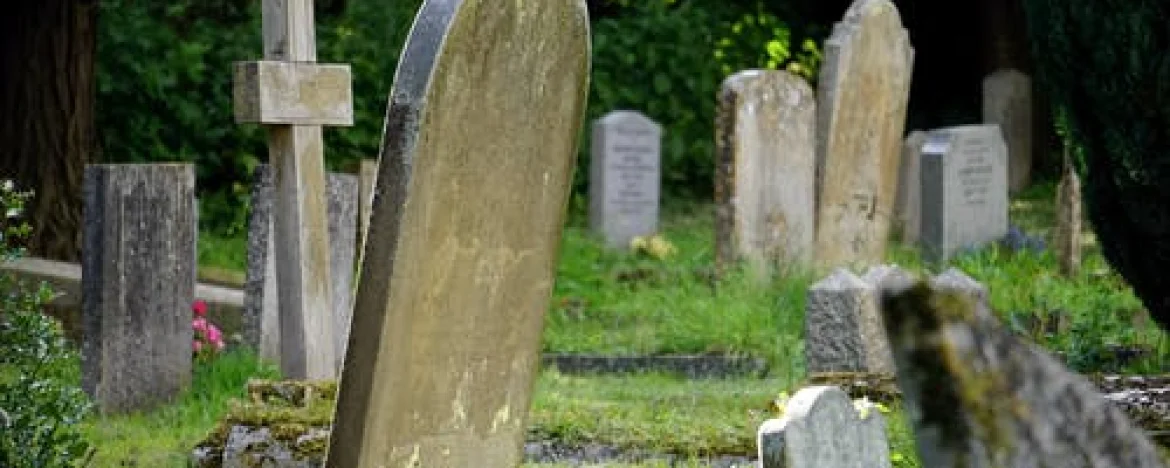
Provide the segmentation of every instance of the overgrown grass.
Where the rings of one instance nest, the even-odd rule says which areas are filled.
[[[95,467],[185,467],[195,444],[207,435],[225,413],[230,399],[244,397],[246,381],[250,378],[279,378],[279,373],[273,366],[260,363],[253,353],[245,350],[236,350],[224,354],[208,362],[197,362],[190,388],[170,404],[151,411],[113,416],[92,415],[84,424],[84,432],[97,450],[93,461]]]

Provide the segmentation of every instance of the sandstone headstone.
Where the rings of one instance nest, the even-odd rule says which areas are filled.
[[[890,0],[855,0],[826,42],[818,88],[817,201],[816,256],[822,268],[874,264],[883,260],[891,225],[894,200],[896,196],[900,154],[912,71],[913,51],[895,5]]]
[[[609,247],[626,248],[634,237],[655,234],[658,228],[661,175],[661,149],[662,127],[639,112],[619,110],[610,113],[595,122],[592,129],[590,175],[590,224],[593,231],[602,235]]]
[[[757,441],[761,468],[889,468],[891,464],[884,417],[873,403],[863,402],[856,407],[842,389],[832,386],[816,386],[801,389],[787,402],[783,417],[766,421],[758,429]]]
[[[82,308],[83,312],[82,385],[102,412],[115,413],[149,408],[175,397],[190,381],[192,368],[192,308],[196,278],[194,168],[188,164],[87,165],[84,177],[84,237],[82,264]]]
[[[960,250],[979,247],[1003,238],[1008,231],[1007,153],[1000,131],[997,125],[967,125],[936,130],[929,134],[923,148],[921,159],[921,242],[924,256],[933,261],[944,261]]]
[[[548,308],[574,165],[576,145],[584,114],[590,65],[589,20],[584,0],[545,0],[537,2],[462,1],[425,2],[416,18],[397,69],[391,96],[372,212],[327,463],[331,467],[419,466],[432,467],[515,467],[520,462],[545,313]]]
[[[745,259],[758,274],[774,269],[804,268],[812,259],[814,220],[815,141],[815,102],[812,88],[801,78],[785,71],[749,70],[733,75],[724,81],[720,95],[716,129],[717,136],[716,213],[716,262],[718,271],[722,271],[739,259]]]
[[[1057,188],[1056,201],[1057,223],[1054,235],[1054,250],[1056,254],[1060,270],[1066,276],[1076,276],[1080,269],[1082,250],[1082,220],[1081,205],[1082,201],[1080,179],[1070,157],[1066,150],[1063,163],[1062,176]]]
[[[274,200],[271,167],[262,163],[255,170],[252,192],[252,210],[249,221],[248,264],[245,286],[246,294],[244,320],[245,340],[256,348],[262,358],[279,363],[282,337],[279,310],[279,299],[274,251],[271,209]],[[358,182],[357,175],[330,173],[326,177],[326,188],[332,289],[331,328],[334,351],[338,353],[335,366],[341,365],[352,305],[357,226]],[[309,335],[306,340],[320,337]]]
[[[1107,467],[1153,468],[1163,466],[1158,451],[1115,405],[1105,399],[1088,379],[1066,369],[1047,353],[1001,329],[991,313],[986,304],[961,295],[932,289],[927,283],[903,278],[882,283],[881,289],[883,318],[895,357],[898,381],[915,435],[922,466],[942,468]]]
[[[356,258],[360,261],[366,233],[368,229],[370,214],[371,210],[378,164],[376,159],[363,159],[360,164],[359,175],[359,215],[358,240],[356,243],[357,251]]]
[[[921,186],[920,177],[921,173],[920,160],[922,147],[925,142],[927,132],[916,130],[909,133],[904,140],[901,157],[895,206],[895,225],[900,237],[900,241],[908,245],[916,244],[919,240],[921,219],[921,203],[920,198]]]
[[[1033,126],[1032,105],[1032,84],[1029,76],[1015,69],[1001,69],[985,77],[983,83],[983,122],[989,124],[998,124],[1002,130],[1007,147],[1008,157],[1009,191],[1015,193],[1027,187],[1031,180]]]
[[[893,373],[892,361],[876,305],[873,284],[840,267],[810,288],[806,297],[805,339],[806,368],[809,373],[843,372]],[[875,269],[866,274],[868,280],[879,280],[890,274],[889,270]]]

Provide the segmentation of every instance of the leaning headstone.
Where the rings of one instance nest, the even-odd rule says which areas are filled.
[[[818,88],[817,199],[816,258],[821,268],[875,264],[883,260],[891,225],[894,200],[896,196],[900,154],[912,71],[913,51],[894,4],[889,0],[855,0],[826,42]]]
[[[620,110],[610,113],[595,122],[592,129],[590,175],[590,226],[593,231],[603,236],[607,245],[616,248],[627,248],[634,237],[651,235],[657,232],[660,200],[662,127],[642,113]]]
[[[1053,239],[1054,249],[1061,273],[1066,276],[1076,276],[1080,269],[1082,250],[1082,218],[1081,209],[1082,197],[1079,176],[1066,149],[1063,159],[1062,177],[1057,187],[1056,200],[1057,221]]]
[[[1032,84],[1029,76],[1015,69],[1000,69],[983,79],[983,122],[987,124],[998,124],[1002,130],[1007,147],[1009,160],[1008,169],[1009,190],[1013,194],[1028,187],[1031,179],[1033,125],[1032,118]]]
[[[82,385],[102,412],[112,413],[146,409],[171,399],[187,386],[191,379],[193,330],[191,310],[196,279],[194,168],[188,164],[87,165],[84,182],[84,212],[85,222],[82,265],[82,306],[83,310]]]
[[[416,18],[398,66],[390,100],[371,219],[327,463],[329,467],[414,466],[512,468],[521,462],[528,410],[537,369],[544,314],[548,307],[571,184],[578,135],[584,118],[590,65],[589,22],[585,0],[545,0],[537,2],[477,2],[463,1],[425,2]]]
[[[719,99],[716,130],[717,156],[715,193],[716,205],[716,269],[722,271],[740,259],[746,260],[758,274],[777,269],[803,268],[812,258],[814,219],[815,142],[815,101],[812,89],[803,79],[785,71],[749,70],[733,75],[724,81]]]
[[[282,337],[280,322],[275,259],[272,253],[275,239],[273,235],[271,209],[273,202],[273,191],[271,167],[265,163],[256,167],[252,191],[252,212],[249,219],[248,264],[245,283],[245,309],[243,318],[246,342],[255,347],[262,358],[279,363]],[[352,305],[357,226],[358,182],[357,175],[329,173],[326,178],[332,300],[331,314],[334,351],[338,353],[335,366],[341,365]],[[311,335],[302,339],[314,339]]]
[[[815,386],[801,389],[787,401],[782,418],[766,420],[759,428],[757,436],[758,454],[761,468],[889,468],[891,464],[885,420],[874,403],[863,401],[855,406],[844,391],[834,386]]]
[[[881,307],[897,366],[897,375],[923,466],[935,468],[1113,467],[1142,468],[1163,467],[1158,451],[1115,405],[1105,399],[1089,380],[1069,370],[1039,348],[1020,340],[1000,327],[985,304],[957,294],[936,290],[924,282],[902,278],[881,284]]]
[[[810,288],[806,297],[805,341],[806,367],[809,373],[842,372],[893,373],[892,361],[875,304],[873,284],[840,267]],[[891,271],[871,270],[867,275],[868,279],[879,280]]]
[[[921,170],[920,163],[921,151],[926,138],[926,132],[916,130],[909,133],[903,142],[899,173],[897,193],[894,212],[895,231],[899,234],[901,242],[907,245],[916,244],[919,240],[921,213],[920,190],[921,190],[920,175]]]
[[[929,134],[923,148],[921,159],[921,246],[925,257],[931,261],[942,262],[961,250],[980,247],[1003,238],[1008,232],[1007,152],[998,125],[967,125],[936,130]]]

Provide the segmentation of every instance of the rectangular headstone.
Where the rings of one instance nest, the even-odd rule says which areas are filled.
[[[244,335],[247,343],[255,347],[262,358],[279,363],[282,337],[279,312],[279,296],[277,291],[275,258],[272,254],[274,243],[271,211],[273,202],[271,166],[260,164],[255,171],[252,192],[251,212],[249,221],[248,266],[245,287]],[[352,306],[357,230],[358,179],[356,175],[329,173],[326,178],[328,221],[333,304],[329,314],[332,319],[332,342],[337,355],[335,366],[341,366]],[[306,335],[305,340],[320,338],[314,335]]]
[[[592,132],[590,182],[590,226],[593,231],[603,236],[608,247],[627,248],[634,237],[656,234],[658,227],[661,175],[661,146],[662,129],[657,123],[640,113],[633,111],[613,111],[594,123]]]
[[[1002,130],[1007,147],[1009,191],[1015,193],[1026,188],[1030,183],[1033,143],[1032,86],[1030,76],[1015,69],[999,69],[983,79],[983,124],[998,124]]]
[[[82,385],[102,412],[123,412],[149,408],[175,397],[190,381],[192,368],[193,316],[192,309],[196,276],[194,169],[190,164],[130,164],[122,165],[88,165],[84,174],[84,214],[85,222],[82,265],[82,306],[83,310]]]
[[[720,94],[716,129],[717,157],[715,193],[716,205],[716,265],[720,273],[740,259],[745,259],[759,273],[780,268],[805,268],[813,258],[815,154],[815,99],[811,87],[801,78],[785,71],[748,70],[725,79]]]
[[[896,362],[898,383],[915,435],[922,466],[936,468],[1031,468],[1035,467],[1100,468],[1145,468],[1164,467],[1157,449],[1114,403],[1107,401],[1089,380],[1063,367],[1058,361],[1034,345],[1028,344],[1001,328],[987,304],[959,294],[939,290],[922,281],[904,277],[891,279],[880,286],[882,313]]]
[[[890,0],[855,0],[826,42],[818,88],[817,201],[816,256],[821,269],[875,264],[883,260],[891,225],[894,200],[896,196],[900,154],[912,72],[913,50],[896,8]]]
[[[568,203],[578,137],[584,117],[590,61],[589,22],[585,0],[544,0],[536,2],[463,1],[426,1],[417,16],[399,62],[388,108],[376,190],[327,463],[332,468],[394,466],[511,468],[519,465],[527,427],[526,420],[539,361],[541,336],[554,280],[555,265]]]
[[[855,406],[844,391],[835,386],[815,386],[801,389],[786,402],[782,418],[766,420],[758,429],[757,440],[760,468],[890,468],[891,464],[885,420],[874,403],[863,402]]]
[[[870,269],[862,279],[845,269],[839,268],[825,278],[811,286],[807,294],[805,318],[805,340],[806,368],[809,373],[848,372],[883,374],[893,374],[893,364],[876,303],[874,284],[890,274],[901,274],[901,270],[894,267],[877,266]]]
[[[962,249],[976,248],[1005,237],[1008,229],[1007,153],[998,125],[968,125],[931,131],[923,147],[921,163],[921,243],[924,256],[933,261],[944,261]]]
[[[920,180],[921,170],[920,165],[921,151],[926,138],[926,132],[916,130],[909,133],[904,140],[900,164],[897,193],[894,211],[894,221],[901,242],[907,245],[912,245],[919,242],[921,218],[921,202],[920,198],[921,184]]]

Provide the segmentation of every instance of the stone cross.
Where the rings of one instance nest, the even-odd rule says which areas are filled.
[[[921,226],[921,246],[925,258],[934,261],[944,261],[960,250],[979,247],[1003,238],[1008,232],[1008,162],[1007,150],[998,125],[965,125],[931,131],[922,147],[920,180]]]
[[[84,205],[85,223],[82,268],[82,385],[102,413],[115,413],[149,409],[178,395],[190,383],[192,367],[193,305],[196,280],[196,204],[194,194],[194,168],[189,164],[119,164],[86,166],[84,184]]]
[[[757,441],[761,468],[889,468],[891,464],[885,420],[876,405],[864,401],[855,406],[843,390],[834,386],[814,386],[801,389],[786,402],[783,417],[763,422],[758,430]]]
[[[353,118],[350,73],[348,65],[317,65],[312,0],[264,0],[263,5],[264,60],[235,63],[233,93],[236,122],[266,124],[269,134],[269,160],[275,171],[276,202],[273,215],[275,244],[282,247],[275,252],[281,322],[281,367],[286,377],[320,379],[336,376],[332,317],[328,312],[332,303],[326,215],[325,175],[321,125],[352,125]]]
[[[1159,451],[1116,405],[1107,400],[1088,379],[1070,371],[1043,350],[1021,340],[1001,327],[986,302],[940,289],[910,277],[889,277],[879,286],[880,306],[895,360],[898,383],[915,435],[922,466],[940,468],[994,468],[1058,467],[1163,468]]]
[[[883,260],[891,225],[894,200],[896,195],[900,153],[912,72],[913,50],[894,3],[889,0],[855,0],[825,43],[824,60],[818,83],[817,122],[817,218],[815,255],[821,270],[874,264]]]
[[[716,125],[716,266],[720,274],[742,258],[761,279],[773,271],[802,270],[811,264],[813,254],[815,155],[815,100],[813,91],[804,79],[785,71],[765,70],[748,70],[733,75],[724,81],[720,95]]]
[[[361,468],[391,466],[504,468],[520,465],[527,415],[539,361],[543,318],[549,305],[578,142],[585,110],[590,62],[589,21],[585,0],[496,1],[425,1],[407,38],[391,91],[374,198],[327,462],[330,468]]]

